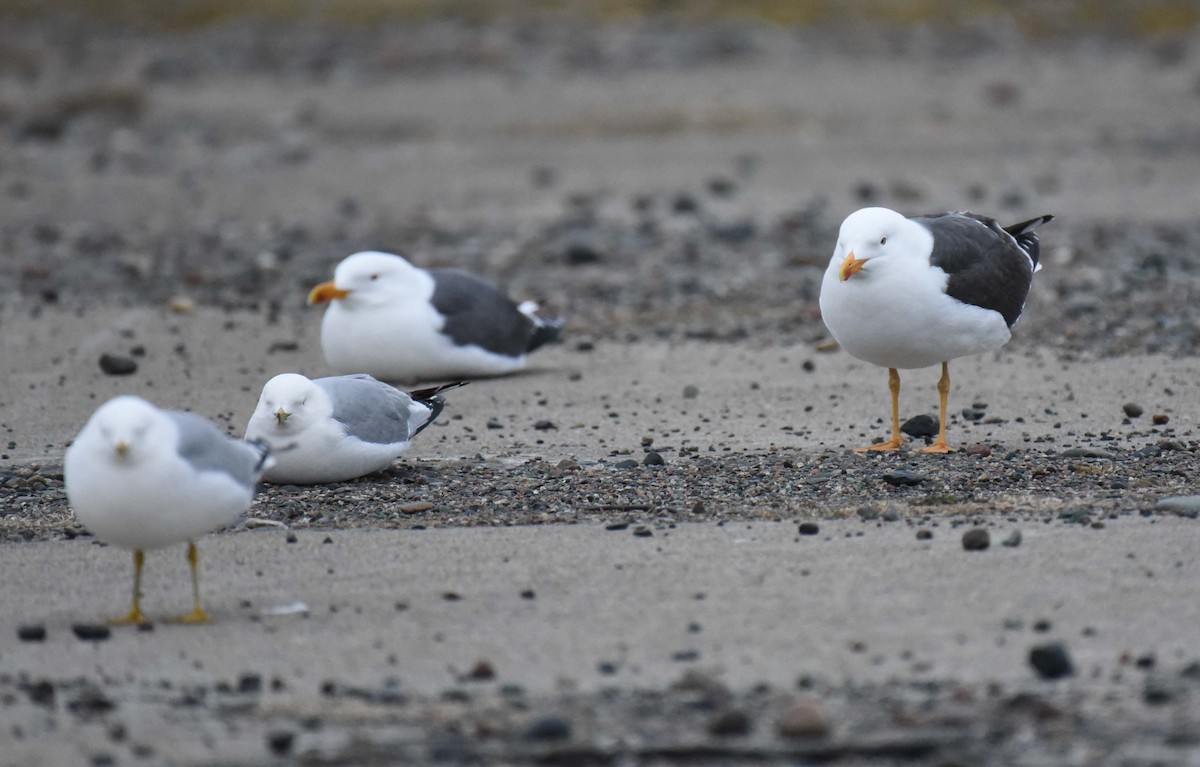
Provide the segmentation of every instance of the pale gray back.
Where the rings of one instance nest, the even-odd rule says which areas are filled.
[[[408,394],[365,374],[315,378],[313,382],[326,392],[333,404],[333,418],[344,426],[346,433],[365,442],[380,444],[393,444],[406,442],[410,439],[409,428],[410,407],[412,400]]]

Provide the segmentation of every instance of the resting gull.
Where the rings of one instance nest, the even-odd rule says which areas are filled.
[[[273,483],[314,484],[344,481],[386,469],[409,445],[411,440],[435,419],[445,404],[440,392],[463,384],[458,383],[407,393],[365,374],[310,379],[297,373],[283,373],[267,381],[246,429],[246,438],[266,443],[274,452],[275,463],[264,474],[264,479]]]
[[[308,303],[330,303],[322,320],[321,343],[326,362],[338,373],[364,373],[391,382],[454,380],[507,374],[524,366],[527,354],[560,336],[562,320],[539,317],[534,302],[515,303],[497,287],[469,273],[454,269],[420,269],[398,255],[376,252],[362,252],[347,257],[335,269],[334,279],[314,287],[308,295]]]

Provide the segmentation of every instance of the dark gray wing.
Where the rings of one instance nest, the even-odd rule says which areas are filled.
[[[515,303],[495,286],[469,273],[453,269],[433,269],[429,271],[436,284],[431,301],[435,309],[446,318],[442,332],[459,345],[475,344],[488,351],[516,358],[528,351],[538,327],[532,319],[520,311]]]
[[[914,221],[930,230],[935,240],[929,262],[948,273],[947,293],[960,301],[1001,313],[1010,328],[1019,319],[1031,285],[1036,259],[1012,234],[1004,230],[994,219],[966,212],[955,213],[913,217]],[[1036,246],[1036,235],[1031,232],[1021,232],[1024,239]]]
[[[347,433],[365,442],[380,444],[394,444],[408,441],[411,398],[405,393],[368,375],[358,374],[314,379],[314,383],[323,389],[329,396],[333,404],[332,417],[343,425]]]
[[[266,456],[266,447],[229,437],[204,418],[191,413],[179,411],[166,411],[166,415],[175,423],[179,433],[178,455],[199,471],[217,471],[225,474],[244,486],[252,489],[263,466]]]

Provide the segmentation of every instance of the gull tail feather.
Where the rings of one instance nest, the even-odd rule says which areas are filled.
[[[1040,246],[1038,236],[1034,230],[1039,226],[1053,220],[1054,216],[1047,214],[1019,223],[1004,227],[1004,231],[1014,237],[1018,244],[1029,256],[1036,272],[1041,266],[1039,262],[1040,254]]]
[[[467,381],[458,381],[433,387],[425,388],[408,392],[413,401],[418,402],[429,408],[430,412],[428,416],[419,427],[415,429],[409,437],[411,439],[433,423],[445,407],[445,400],[440,394],[445,391],[461,387],[471,383]]]

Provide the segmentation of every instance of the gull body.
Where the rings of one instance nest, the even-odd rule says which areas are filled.
[[[199,600],[195,540],[204,534],[231,524],[250,507],[256,481],[268,458],[264,448],[229,437],[200,416],[185,412],[161,410],[139,397],[119,396],[98,408],[67,450],[64,461],[65,486],[71,506],[79,522],[102,541],[134,551],[135,566],[134,606],[125,620],[142,621],[138,590],[144,552],[188,542],[188,557],[192,567],[195,603],[193,612],[182,617],[190,621],[207,619]]]
[[[409,394],[367,375],[340,376],[312,379],[296,373],[286,373],[273,377],[264,387],[246,429],[246,438],[267,443],[275,453],[274,465],[265,472],[264,479],[276,483],[313,484],[348,480],[388,468],[407,448],[412,438],[434,420],[445,404],[439,392],[451,387],[440,387]]]
[[[536,303],[516,304],[492,284],[460,270],[444,269],[422,270],[398,255],[369,251],[348,256],[336,268],[333,280],[312,288],[308,303],[329,303],[322,321],[321,344],[327,363],[338,373],[366,373],[384,381],[407,382],[461,379],[502,375],[524,367],[527,353],[558,337],[563,322],[538,316]]]
[[[928,452],[946,452],[945,429],[946,398],[950,387],[948,361],[998,348],[1010,341],[1011,329],[1020,316],[1038,265],[1039,246],[1035,228],[1053,217],[1044,216],[1003,228],[994,219],[970,213],[957,212],[909,218],[885,208],[864,208],[847,217],[840,228],[838,241],[823,278],[820,299],[821,314],[832,336],[850,355],[890,370],[889,385],[893,394],[893,435],[890,441],[863,449],[898,449],[900,442],[898,413],[899,369],[919,368],[942,363],[944,372],[938,388],[942,398],[939,438]]]

